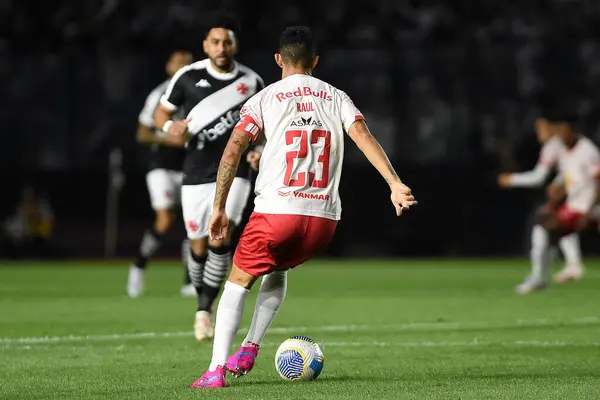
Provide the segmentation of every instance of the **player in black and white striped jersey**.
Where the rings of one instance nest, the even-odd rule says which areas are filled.
[[[237,24],[235,19],[223,14],[216,14],[210,24],[202,46],[208,58],[185,67],[176,73],[167,88],[154,117],[156,126],[162,127],[163,131],[175,137],[185,136],[187,140],[182,191],[182,209],[191,251],[188,267],[192,282],[196,288],[198,296],[198,306],[195,318],[195,335],[198,340],[212,339],[213,335],[211,312],[213,303],[224,281],[231,262],[230,238],[212,241],[208,239],[208,224],[211,217],[218,168],[222,154],[235,125],[239,120],[240,109],[246,101],[265,86],[261,77],[249,68],[237,62],[234,58],[237,51]],[[239,225],[251,190],[249,164],[244,164],[239,170],[231,189],[227,210],[233,224]],[[256,164],[259,157],[256,151],[246,155]],[[173,120],[174,112],[183,112],[185,119]]]
[[[138,117],[137,141],[142,144],[150,146],[149,166],[146,178],[152,207],[155,212],[155,220],[153,226],[144,233],[136,259],[130,268],[127,286],[127,294],[133,298],[137,297],[143,292],[144,275],[148,260],[159,249],[163,237],[173,225],[174,219],[174,206],[179,203],[179,196],[182,179],[182,166],[185,155],[184,140],[166,134],[160,130],[156,130],[154,124],[154,113],[159,104],[160,99],[165,92],[170,80],[178,70],[192,62],[192,54],[187,51],[176,51],[171,54],[165,67],[169,79],[163,82],[153,89],[146,99],[144,106]],[[186,279],[180,293],[185,296],[195,295],[195,291],[189,282],[189,277],[186,273]]]

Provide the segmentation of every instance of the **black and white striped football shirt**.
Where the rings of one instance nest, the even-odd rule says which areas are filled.
[[[184,176],[183,185],[194,185],[215,182],[221,157],[234,127],[240,119],[239,112],[243,104],[252,96],[264,87],[263,79],[252,70],[236,62],[232,71],[226,74],[220,73],[211,66],[209,60],[205,59],[182,68],[174,75],[161,99],[161,104],[170,110],[183,110],[183,114],[189,119],[188,128],[189,137],[186,146],[186,155],[183,167]],[[250,169],[244,157],[238,169],[236,176],[249,179]]]

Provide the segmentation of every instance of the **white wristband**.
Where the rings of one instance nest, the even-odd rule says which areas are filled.
[[[166,133],[168,133],[170,127],[173,125],[174,121],[173,120],[169,120],[165,122],[162,128],[162,131]]]

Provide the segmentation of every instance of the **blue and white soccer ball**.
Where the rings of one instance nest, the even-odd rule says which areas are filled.
[[[323,369],[324,361],[324,355],[318,344],[309,338],[304,336],[294,336],[285,340],[279,347],[275,356],[275,367],[281,377],[285,380],[293,381],[300,380],[313,380],[317,378]]]

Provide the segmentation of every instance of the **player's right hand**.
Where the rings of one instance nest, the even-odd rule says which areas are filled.
[[[214,241],[219,240],[224,240],[228,237],[229,219],[224,211],[215,211],[213,214],[209,223],[209,233],[210,239]]]
[[[391,186],[391,193],[390,197],[393,204],[396,210],[397,216],[401,216],[404,210],[408,210],[412,206],[417,205],[418,203],[413,196],[410,188],[402,183],[398,183]]]
[[[511,186],[511,174],[505,173],[498,175],[498,185],[502,188],[507,188]]]
[[[247,161],[250,165],[251,167],[254,171],[258,171],[259,167],[260,160],[262,153],[255,151],[250,151],[247,156]]]
[[[168,133],[169,135],[178,137],[183,136],[187,133],[187,128],[189,121],[189,119],[183,119],[185,120],[180,120],[174,121],[174,122],[169,128]]]
[[[170,145],[176,147],[185,147],[185,144],[187,139],[186,135],[175,136],[173,135],[170,135],[166,136],[165,140],[167,140]]]

